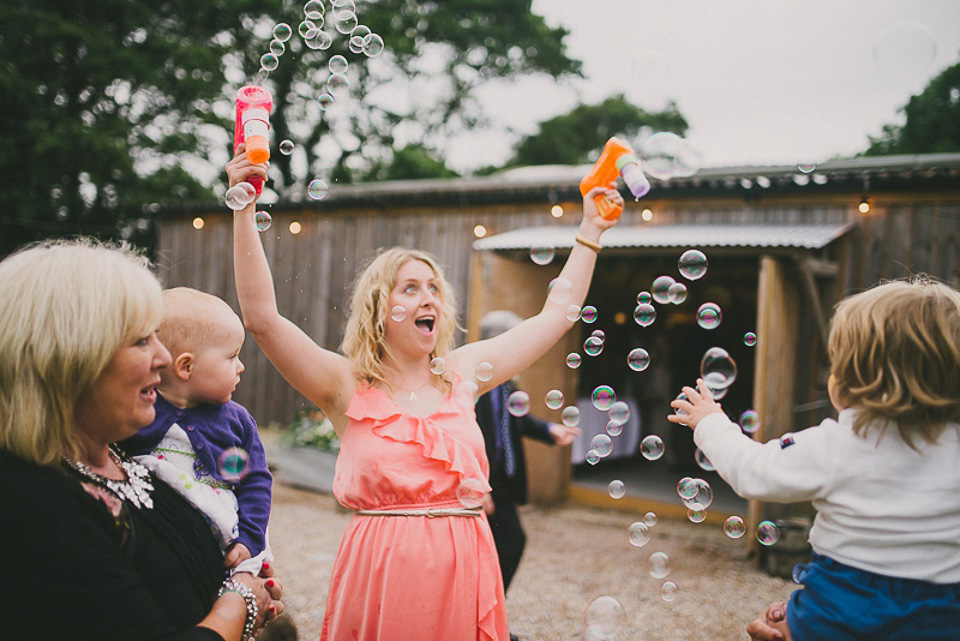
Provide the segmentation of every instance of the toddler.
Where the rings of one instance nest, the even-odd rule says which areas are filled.
[[[695,441],[725,481],[742,497],[779,502],[811,501],[818,512],[810,532],[813,560],[796,568],[795,576],[805,589],[794,591],[785,607],[770,607],[761,638],[786,638],[795,641],[840,641],[855,640],[938,641],[957,640],[960,628],[960,306],[960,292],[940,283],[920,279],[885,283],[839,302],[829,333],[829,397],[840,416],[761,445],[742,434],[738,426],[728,419],[701,379],[696,390],[685,386],[688,401],[676,400],[670,404],[682,413],[667,418],[693,428]]]
[[[121,443],[121,447],[179,492],[205,515],[225,554],[225,564],[234,572],[248,572],[258,576],[262,562],[272,560],[267,540],[272,480],[254,419],[242,406],[231,400],[244,368],[238,356],[246,334],[241,320],[223,300],[191,288],[179,287],[163,291],[164,311],[157,335],[171,353],[172,363],[162,371],[155,407],[157,416],[152,423]]]

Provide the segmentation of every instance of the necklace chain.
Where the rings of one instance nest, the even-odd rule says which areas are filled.
[[[417,400],[416,392],[420,390],[430,382],[433,375],[431,374],[418,386],[412,389],[406,388],[398,384],[394,384],[398,389],[409,393],[409,400]]]
[[[151,495],[154,488],[149,476],[148,469],[133,460],[123,460],[111,447],[108,451],[110,458],[125,472],[126,480],[118,480],[107,478],[93,471],[84,463],[78,460],[63,458],[67,465],[82,475],[106,487],[123,499],[129,500],[138,507],[152,509],[154,504]]]

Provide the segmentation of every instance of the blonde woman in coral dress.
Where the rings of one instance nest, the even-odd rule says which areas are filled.
[[[572,326],[565,313],[569,305],[583,305],[599,250],[601,233],[616,223],[599,217],[593,197],[601,195],[623,202],[616,190],[597,188],[584,197],[584,214],[573,249],[541,312],[499,336],[454,348],[456,299],[434,258],[420,251],[396,248],[381,252],[360,275],[354,291],[342,348],[344,355],[323,349],[277,310],[271,274],[254,221],[255,203],[236,213],[234,227],[234,265],[239,302],[246,328],[285,379],[331,418],[341,442],[333,488],[339,503],[355,512],[341,543],[333,570],[321,638],[333,641],[508,641],[504,594],[496,550],[484,512],[476,504],[458,499],[461,486],[487,494],[488,463],[474,410],[475,398],[527,368]],[[241,152],[226,165],[230,187],[251,175],[266,176],[266,166],[249,164]]]

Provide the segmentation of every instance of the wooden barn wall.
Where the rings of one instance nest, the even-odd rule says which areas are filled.
[[[337,349],[341,339],[352,283],[364,263],[380,248],[398,245],[425,249],[437,256],[457,294],[461,324],[478,317],[467,309],[474,225],[482,224],[492,234],[523,227],[577,224],[580,203],[561,203],[566,211],[560,220],[552,217],[547,204],[361,210],[316,209],[272,212],[273,225],[262,237],[273,273],[280,310],[326,348]],[[835,260],[842,254],[838,281],[825,305],[828,311],[837,298],[882,280],[923,271],[960,287],[960,194],[941,198],[878,198],[871,212],[865,216],[856,211],[857,200],[847,198],[812,204],[796,198],[779,201],[744,199],[685,200],[645,199],[641,205],[654,211],[652,222],[642,222],[640,203],[628,203],[621,224],[634,225],[681,224],[783,224],[856,222],[856,227],[847,237],[821,253],[824,258]],[[157,263],[165,286],[191,286],[220,296],[238,310],[232,272],[231,216],[225,212],[201,215],[205,224],[199,231],[191,225],[192,216],[171,216],[158,223]],[[251,339],[241,353],[246,369],[235,399],[249,408],[259,422],[287,422],[307,402],[281,379]],[[303,230],[296,236],[289,231],[290,222],[299,221]]]

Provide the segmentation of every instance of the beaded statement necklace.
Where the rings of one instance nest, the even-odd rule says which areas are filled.
[[[123,499],[128,500],[136,506],[152,509],[154,505],[151,495],[154,488],[149,476],[149,472],[145,467],[134,461],[122,459],[111,446],[109,450],[109,457],[125,472],[126,480],[118,480],[107,478],[94,472],[83,462],[65,458],[64,461],[68,466],[82,475],[109,489]]]

